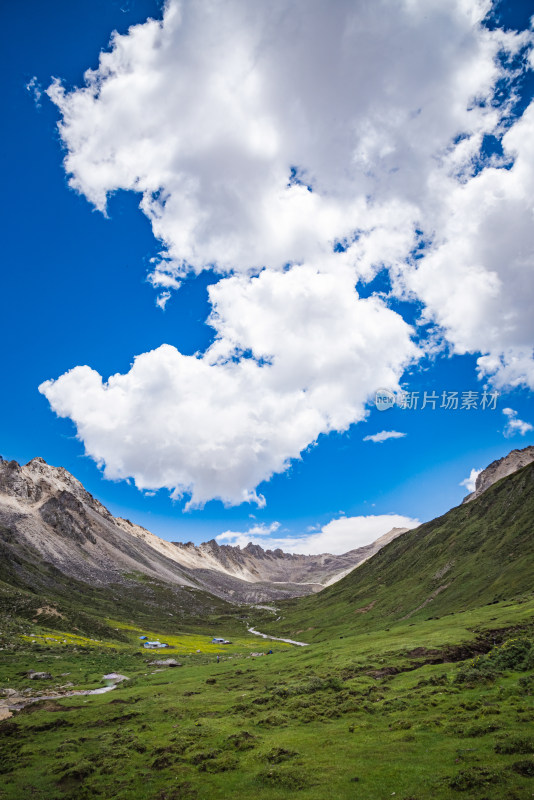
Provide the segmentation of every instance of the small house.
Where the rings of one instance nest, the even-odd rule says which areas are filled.
[[[231,642],[222,638],[218,637],[214,637],[211,643],[216,644],[230,644]]]
[[[143,647],[147,649],[156,649],[161,647],[161,643],[158,641],[146,641],[143,643]]]

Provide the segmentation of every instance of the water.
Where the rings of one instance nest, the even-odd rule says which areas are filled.
[[[251,627],[246,629],[253,634],[269,640],[279,641],[297,646],[309,646],[309,644],[288,639],[271,636],[260,632],[255,630],[255,629]]]

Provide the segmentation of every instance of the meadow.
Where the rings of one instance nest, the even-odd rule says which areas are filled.
[[[148,630],[124,621],[106,620],[107,630],[117,630],[117,641],[65,632],[27,622],[4,635],[0,659],[0,686],[4,691],[52,694],[69,682],[69,690],[98,688],[104,675],[114,671],[129,677],[109,693],[92,696],[71,696],[32,703],[0,723],[0,799],[9,800],[29,797],[56,800],[102,797],[129,800],[203,800],[258,797],[281,800],[295,793],[303,800],[349,799],[443,800],[455,797],[482,800],[521,800],[534,794],[534,701],[533,596],[523,597],[433,619],[399,622],[388,629],[360,630],[353,623],[347,632],[302,648],[257,638],[246,632],[248,624],[269,633],[274,615],[253,608],[200,625],[197,631]],[[138,637],[146,634],[173,645],[172,649],[145,651]],[[150,661],[174,657],[182,667],[158,667]],[[51,673],[51,678],[38,681],[27,678],[29,669]],[[229,637],[233,645],[211,645],[213,634]],[[273,655],[252,656],[272,647]]]

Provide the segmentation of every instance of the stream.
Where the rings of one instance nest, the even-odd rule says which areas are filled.
[[[309,646],[309,644],[288,639],[281,638],[268,635],[269,634],[262,633],[258,631],[251,627],[247,629],[250,633],[266,639],[288,643],[297,646]]]
[[[116,682],[110,685],[90,690],[77,690],[62,692],[56,692],[48,695],[30,696],[18,694],[10,695],[6,697],[0,698],[0,719],[5,719],[12,715],[12,711],[20,711],[28,705],[41,701],[62,699],[67,697],[85,695],[100,695],[114,690],[120,683]]]

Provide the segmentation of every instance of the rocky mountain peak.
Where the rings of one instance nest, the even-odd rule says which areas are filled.
[[[84,488],[82,484],[72,474],[62,467],[55,467],[49,464],[41,457],[35,457],[24,466],[15,461],[8,462],[0,458],[0,493],[30,504],[41,505],[47,502],[51,498],[63,497],[62,503],[66,503],[67,494],[86,504],[104,516],[111,517],[110,512]]]
[[[513,450],[506,456],[493,462],[478,475],[475,486],[475,491],[464,498],[463,503],[469,502],[480,496],[484,492],[492,485],[503,478],[513,473],[534,461],[534,446],[529,446],[525,448]]]
[[[250,542],[243,548],[243,552],[244,552],[257,558],[265,558],[266,553],[260,545]]]

